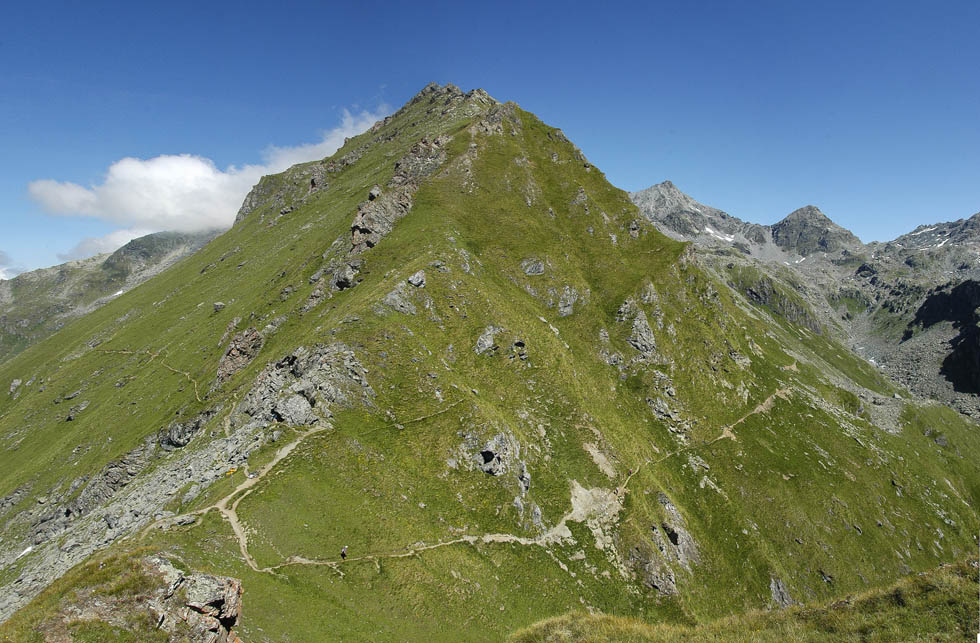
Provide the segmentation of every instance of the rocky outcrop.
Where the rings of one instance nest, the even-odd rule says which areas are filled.
[[[201,413],[189,420],[181,422],[174,422],[158,434],[158,443],[163,450],[170,451],[186,446],[198,432],[213,416],[214,412],[209,410]]]
[[[250,327],[234,335],[219,363],[217,371],[217,381],[219,385],[247,366],[258,353],[264,342],[262,335],[254,328]]]
[[[280,422],[297,426],[309,425],[330,417],[329,405],[369,404],[374,393],[367,381],[365,372],[352,349],[341,343],[327,345],[318,345],[311,348],[301,347],[266,368],[259,374],[253,387],[239,406],[239,410],[255,422],[268,423]]]
[[[413,203],[413,196],[419,185],[419,181],[433,174],[446,159],[445,146],[452,138],[444,135],[430,140],[425,138],[413,145],[409,152],[396,163],[395,172],[386,189],[380,192],[373,189],[369,194],[369,199],[358,206],[358,211],[351,226],[351,254],[358,254],[374,246],[390,232],[396,221],[403,217],[411,210]]]
[[[786,292],[769,277],[760,273],[755,273],[753,277],[748,279],[742,278],[737,279],[733,285],[752,302],[765,308],[795,324],[805,327],[819,334],[822,332],[821,326],[802,298],[794,297]]]
[[[243,588],[240,579],[197,573],[186,573],[176,568],[165,558],[153,556],[142,562],[146,568],[164,581],[163,587],[155,591],[146,602],[146,607],[153,615],[158,629],[187,638],[196,643],[232,643],[240,640],[233,631],[241,616]]]
[[[773,604],[780,608],[785,608],[798,603],[791,596],[784,582],[780,579],[775,577],[770,577],[770,590]]]
[[[543,261],[535,258],[526,258],[521,263],[521,268],[524,273],[529,276],[536,276],[544,274],[545,270],[545,265]]]
[[[327,175],[330,169],[320,162],[296,165],[282,174],[262,177],[246,196],[236,216],[234,225],[239,225],[254,212],[259,211],[257,216],[276,213],[284,214],[283,210],[290,210],[303,203],[316,193],[328,189]]]
[[[940,288],[930,293],[916,311],[914,319],[910,322],[903,336],[903,341],[909,340],[916,333],[946,321],[959,333],[949,341],[949,352],[943,360],[940,372],[952,385],[955,391],[972,394],[980,394],[980,313],[980,281],[966,280],[953,287]]]
[[[922,225],[890,242],[863,244],[852,233],[834,223],[814,206],[801,207],[771,227],[748,223],[695,201],[667,181],[630,195],[642,214],[667,236],[691,242],[701,250],[697,260],[721,273],[750,275],[749,279],[729,279],[729,283],[753,303],[813,332],[826,332],[844,341],[901,385],[922,396],[940,400],[966,414],[980,418],[980,335],[973,322],[967,323],[951,299],[953,290],[966,307],[972,282],[980,282],[980,214],[950,222]]]
[[[632,330],[627,342],[646,357],[652,357],[656,349],[656,343],[654,335],[644,311],[638,310],[635,315],[632,324]]]
[[[496,334],[501,333],[503,330],[493,325],[486,327],[477,340],[475,345],[474,350],[478,355],[496,350],[495,338]]]
[[[164,632],[169,640],[193,643],[242,643],[235,630],[241,618],[243,586],[238,579],[181,571],[165,558],[151,556],[124,563],[124,579],[110,579],[109,584],[86,588],[74,594],[71,602],[61,606],[56,613],[39,627],[47,641],[74,641],[73,629],[84,623],[101,623],[130,632],[136,641],[158,632]],[[129,589],[138,585],[139,591]]]
[[[261,371],[248,392],[228,416],[226,436],[216,436],[192,450],[175,446],[203,427],[205,416],[169,426],[150,437],[120,460],[109,464],[90,481],[79,479],[59,499],[53,498],[8,520],[7,525],[32,524],[30,542],[5,542],[0,549],[0,568],[23,556],[21,576],[0,587],[0,621],[6,618],[55,579],[93,553],[150,522],[173,516],[162,510],[182,489],[197,489],[197,493],[245,463],[252,451],[278,438],[275,423],[315,424],[331,416],[330,405],[371,404],[374,393],[353,350],[340,343],[299,348]],[[161,448],[165,442],[176,448],[169,451]]]
[[[661,505],[663,517],[660,524],[650,525],[649,540],[635,545],[631,548],[627,558],[633,569],[647,586],[663,595],[674,595],[678,594],[677,583],[677,567],[688,573],[692,573],[692,567],[701,561],[697,544],[687,529],[686,521],[667,496],[663,493],[658,493],[658,501]]]
[[[631,199],[639,208],[642,216],[654,224],[664,233],[676,239],[691,240],[699,238],[729,244],[750,244],[763,245],[771,241],[771,233],[768,227],[745,222],[718,209],[699,203],[681,191],[671,181],[664,181],[645,190],[629,194]]]

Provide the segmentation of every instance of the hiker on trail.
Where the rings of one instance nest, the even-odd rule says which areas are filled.
[[[346,545],[342,548],[341,552],[341,556],[342,560],[346,560],[348,546]]]

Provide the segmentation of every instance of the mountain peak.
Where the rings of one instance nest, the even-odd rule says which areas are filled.
[[[654,205],[657,211],[663,213],[670,211],[691,211],[699,212],[708,207],[702,205],[680,190],[669,179],[648,188],[631,194],[636,202],[643,201]]]
[[[857,249],[863,246],[860,240],[849,231],[835,223],[814,205],[807,205],[792,212],[779,222],[772,226],[772,237],[775,244],[786,250],[794,251],[803,256],[817,252],[833,252],[844,249]]]
[[[807,205],[793,211],[784,218],[783,221],[790,220],[807,220],[816,222],[827,223],[835,225],[832,220],[823,213],[817,206],[811,205]]]
[[[430,100],[434,98],[444,97],[449,100],[456,99],[470,99],[475,98],[482,99],[486,99],[493,103],[500,102],[493,99],[483,88],[478,88],[465,92],[453,83],[448,83],[445,85],[440,85],[435,82],[431,82],[410,99],[406,105],[413,105],[425,100]]]

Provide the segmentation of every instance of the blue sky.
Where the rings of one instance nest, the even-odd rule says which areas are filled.
[[[511,3],[195,3],[5,2],[0,17],[0,271],[36,268],[119,243],[128,236],[164,227],[193,227],[227,219],[257,174],[328,150],[346,135],[401,105],[429,81],[484,88],[499,100],[513,100],[564,131],[617,186],[634,191],[668,178],[696,199],[753,222],[772,223],[803,204],[813,204],[866,241],[890,239],[923,223],[967,217],[980,210],[980,2],[781,2]]]

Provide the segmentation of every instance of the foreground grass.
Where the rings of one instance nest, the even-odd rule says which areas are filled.
[[[887,588],[819,606],[794,607],[779,611],[753,611],[695,627],[661,624],[649,624],[632,618],[600,614],[571,613],[543,621],[512,635],[511,643],[609,641],[873,641],[951,641],[970,640],[977,631],[978,562],[974,559],[944,566],[903,580]]]
[[[140,563],[140,558],[147,550],[137,549],[126,554],[99,556],[77,567],[53,584],[35,599],[33,610],[19,612],[0,626],[0,642],[23,643],[57,640],[90,641],[148,642],[168,640],[166,633],[156,629],[156,624],[145,604],[148,597],[163,581],[147,572]],[[118,623],[112,624],[98,618],[100,612],[111,613]],[[85,605],[88,613],[83,615],[73,608]]]

